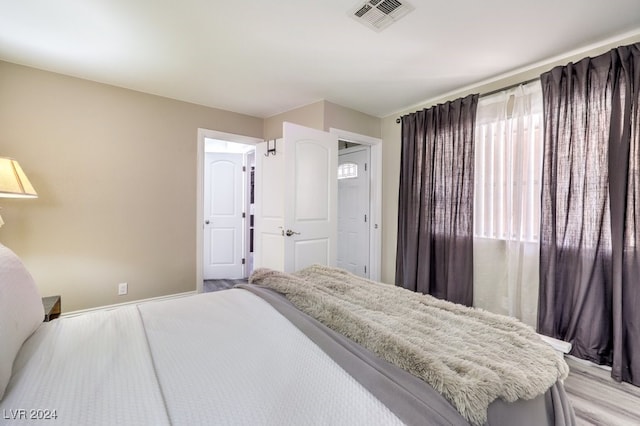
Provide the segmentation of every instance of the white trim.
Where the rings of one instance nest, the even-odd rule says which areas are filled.
[[[552,337],[541,334],[537,335],[546,343],[553,347],[555,351],[563,354],[567,354],[571,351],[572,345],[570,342],[563,341]]]
[[[369,145],[361,145],[357,146],[353,146],[348,148],[340,149],[338,151],[339,155],[352,153],[362,151],[367,149],[367,148],[371,149]]]
[[[204,219],[203,204],[204,206],[204,168],[205,138],[215,139],[245,144],[254,145],[264,141],[258,138],[206,129],[199,128],[197,138],[197,162],[196,166],[197,174],[196,191],[197,189],[196,214],[196,289],[197,293],[203,293],[203,243],[204,235],[203,231],[204,227],[203,223]]]
[[[169,295],[136,300],[130,301],[114,304],[91,308],[61,313],[60,317],[71,317],[87,313],[118,308],[123,306],[132,305],[137,305],[143,303],[180,298],[194,295],[197,293],[194,291],[185,292]]]
[[[588,360],[582,359],[572,355],[565,354],[564,356],[570,359],[575,362],[583,365],[589,367],[594,367],[599,368],[603,370],[611,372],[612,371],[612,367],[610,366],[597,364]]]
[[[330,133],[335,135],[341,140],[370,146],[370,161],[371,165],[370,172],[370,212],[371,218],[370,225],[370,238],[369,275],[371,280],[376,281],[380,281],[381,275],[381,242],[382,228],[381,230],[382,218],[382,139],[355,133],[335,128],[330,128]]]

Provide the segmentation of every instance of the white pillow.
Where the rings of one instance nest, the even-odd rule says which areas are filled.
[[[24,341],[42,324],[44,317],[44,310],[41,298],[33,279],[20,260],[10,249],[0,244],[0,377],[0,401],[3,396],[7,385],[10,379],[14,360]]]

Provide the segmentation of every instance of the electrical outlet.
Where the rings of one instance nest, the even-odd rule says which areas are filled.
[[[118,286],[118,295],[126,295],[128,292],[128,283],[124,282],[126,283],[119,283]]]

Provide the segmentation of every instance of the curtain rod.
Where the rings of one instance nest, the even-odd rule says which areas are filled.
[[[529,84],[540,80],[540,76],[535,78],[531,79],[521,82],[515,83],[511,85],[487,92],[479,95],[480,98],[488,96],[507,90],[523,85]],[[396,119],[396,123],[400,124],[402,116]]]

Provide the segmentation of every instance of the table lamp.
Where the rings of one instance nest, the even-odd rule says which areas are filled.
[[[37,198],[37,194],[30,182],[17,161],[11,158],[4,157],[0,157],[0,198]],[[4,224],[0,215],[0,227]]]

